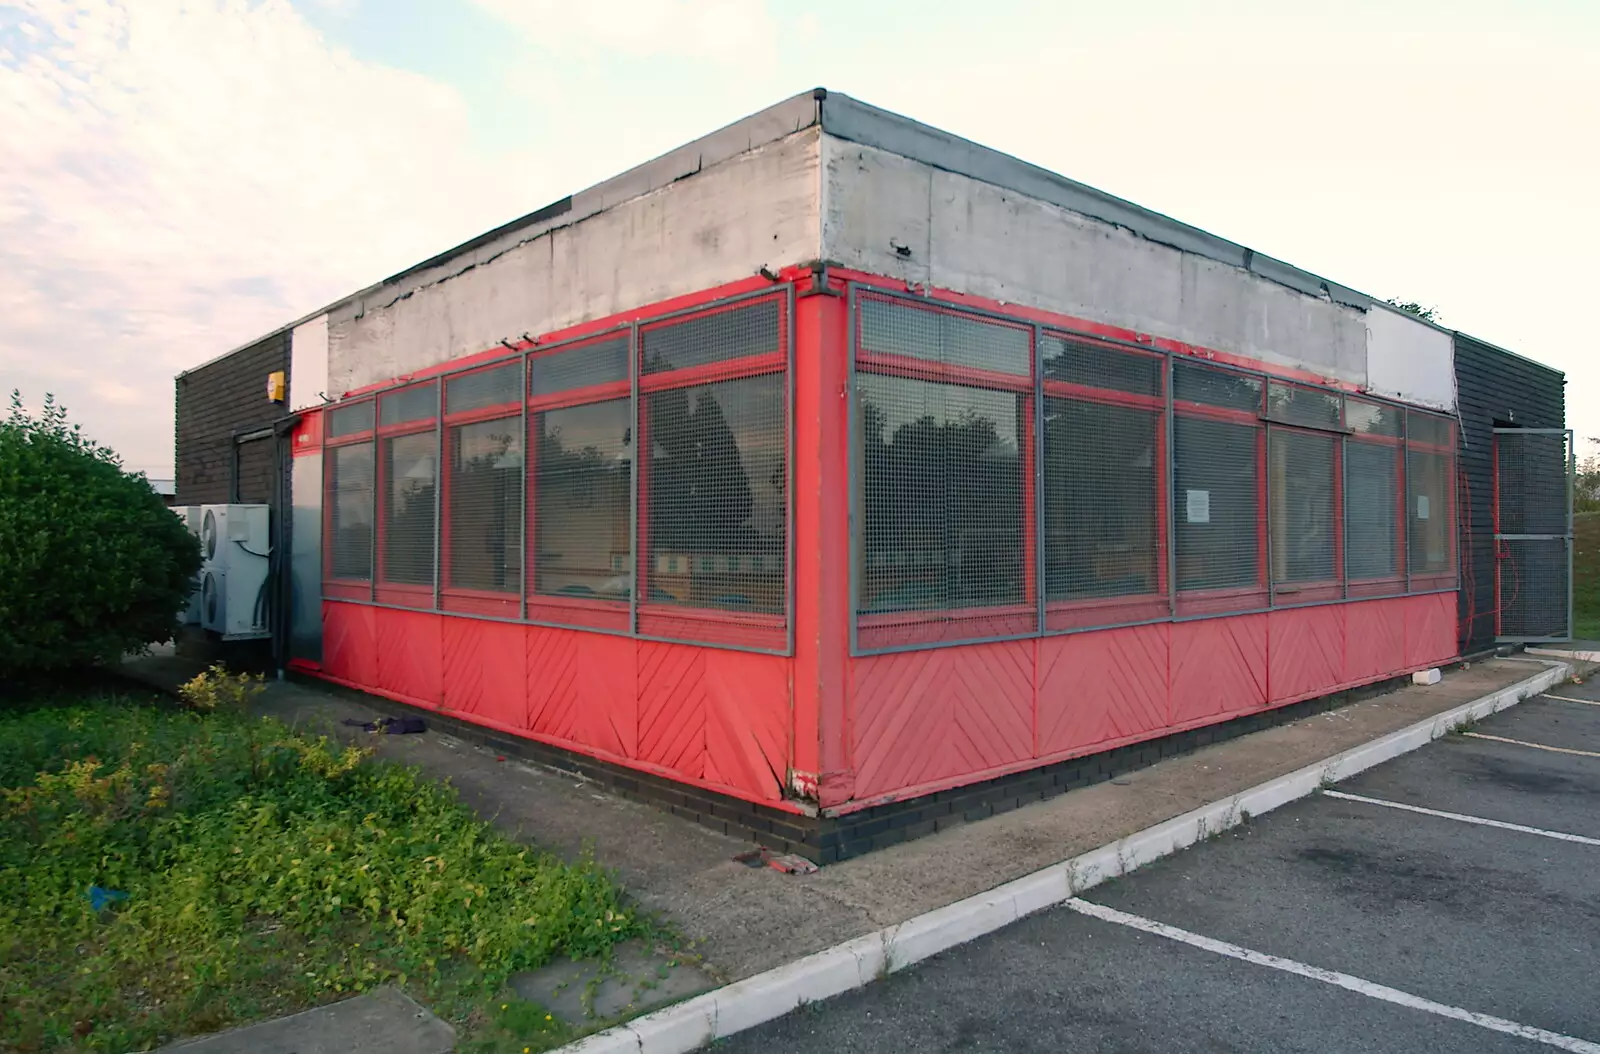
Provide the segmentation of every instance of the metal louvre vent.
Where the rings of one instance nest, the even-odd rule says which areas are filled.
[[[1089,387],[1112,390],[1153,397],[1162,395],[1162,376],[1165,361],[1159,356],[1119,350],[1106,346],[1076,341],[1046,333],[1040,338],[1044,378]]]
[[[519,360],[451,377],[446,380],[445,408],[446,414],[455,414],[497,406],[519,404],[522,384],[522,362]]]
[[[333,578],[363,581],[370,580],[372,571],[374,489],[374,451],[372,443],[364,443],[330,449],[328,462],[330,503],[329,516],[331,540],[329,546],[330,557],[329,570]]]
[[[1177,584],[1179,591],[1239,588],[1261,586],[1259,539],[1259,426],[1180,416],[1174,422],[1175,529],[1178,567]]]
[[[449,427],[446,436],[450,460],[448,487],[448,570],[446,588],[518,594],[521,588],[523,486],[524,466],[520,416]],[[520,363],[511,389],[513,400],[520,387]]]
[[[786,611],[787,456],[786,377],[776,373],[650,393],[641,403],[641,427],[651,449],[647,477],[648,546],[645,567],[649,603],[734,612],[780,614]],[[760,340],[771,344],[773,334],[766,331]]]
[[[1398,578],[1403,572],[1400,562],[1400,446],[1350,440],[1345,446],[1345,548],[1347,577],[1352,580]]]
[[[956,621],[966,609],[1025,604],[1023,476],[1024,422],[1032,411],[1031,398],[1016,393],[864,373],[856,376],[859,411],[862,542],[857,610],[864,614],[921,612]]]
[[[684,319],[641,327],[640,334],[642,372],[646,375],[713,364],[739,358],[777,352],[784,350],[783,300],[775,297],[730,305]]]
[[[433,418],[437,412],[437,388],[434,382],[410,385],[382,395],[380,399],[379,421],[381,425],[387,426]]]
[[[1273,585],[1335,581],[1336,575],[1334,475],[1336,462],[1336,439],[1330,435],[1318,435],[1274,427],[1269,430],[1270,509],[1272,573]]]
[[[859,304],[859,344],[863,352],[921,359],[944,365],[1027,377],[1032,374],[1032,342],[1029,328],[995,322],[953,311],[882,298],[863,297]]]
[[[534,550],[532,591],[541,594],[628,600],[632,583],[631,500],[633,458],[629,400],[622,399],[541,412],[529,421],[537,452],[531,523]]]
[[[611,382],[625,381],[628,376],[628,358],[629,338],[624,335],[578,346],[535,355],[529,359],[529,395],[536,397]]]
[[[432,431],[381,439],[383,491],[380,574],[379,583],[432,586],[434,581],[434,549],[437,472],[437,435]]]
[[[352,435],[371,430],[373,426],[374,403],[369,399],[358,403],[336,407],[328,413],[327,424],[327,433],[330,438]]]
[[[1047,397],[1044,412],[1045,581],[1047,599],[1058,600],[1154,593],[1158,588],[1157,561],[1162,549],[1158,528],[1159,504],[1165,501],[1157,448],[1162,419],[1161,412]]]

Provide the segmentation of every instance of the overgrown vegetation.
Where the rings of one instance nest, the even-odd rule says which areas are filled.
[[[124,472],[116,455],[83,435],[78,426],[69,424],[65,409],[48,396],[37,417],[25,409],[19,393],[13,392],[9,414],[0,424],[0,680],[113,661],[148,644],[169,640],[200,564],[199,544],[141,476]]]
[[[1575,518],[1574,587],[1574,635],[1579,640],[1600,640],[1600,512],[1579,513]]]
[[[396,983],[482,1041],[498,1044],[523,1031],[512,1049],[548,1046],[523,1028],[542,1030],[551,1044],[566,1035],[562,1026],[523,1004],[503,1004],[499,994],[509,973],[561,956],[593,957],[646,928],[607,875],[589,859],[573,865],[501,837],[458,802],[453,792],[400,767],[241,712],[252,683],[216,671],[185,694],[207,710],[181,709],[155,698],[112,694],[74,701],[35,699],[0,715],[0,1049],[128,1051],[325,1001],[382,983]]]

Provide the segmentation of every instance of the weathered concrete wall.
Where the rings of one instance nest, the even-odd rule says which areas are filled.
[[[291,364],[288,409],[294,411],[320,406],[328,392],[328,361],[329,335],[328,316],[323,314],[297,325],[291,332],[290,345]]]
[[[1361,310],[1304,294],[1231,265],[1142,238],[1127,230],[1000,187],[874,148],[823,136],[823,253],[843,266],[1126,327],[1362,385],[1368,384],[1366,324]]]
[[[1452,335],[1400,312],[1375,305],[1366,312],[1369,388],[1375,393],[1408,402],[1453,411],[1457,405],[1454,363],[1454,341]]]
[[[812,126],[697,169],[693,160],[685,176],[629,198],[618,198],[612,183],[585,194],[605,193],[605,200],[573,200],[573,207],[545,224],[521,229],[505,244],[492,244],[397,283],[381,285],[329,313],[328,383],[331,396],[486,349],[526,333],[537,335],[750,276],[763,266],[775,269],[820,258],[820,131]]]

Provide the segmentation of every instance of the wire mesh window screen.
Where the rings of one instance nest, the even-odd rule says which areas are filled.
[[[495,406],[520,403],[520,391],[522,383],[522,361],[518,359],[498,366],[446,378],[445,409],[449,415]]]
[[[863,373],[857,375],[860,448],[857,452],[863,522],[858,613],[942,612],[1025,603],[1024,548],[1024,422],[1033,409],[1029,395]]]
[[[1399,407],[1347,398],[1345,402],[1346,427],[1354,434],[1389,437],[1402,437],[1402,421],[1403,411]]]
[[[859,302],[859,348],[865,353],[916,358],[951,366],[1025,376],[1032,376],[1032,344],[1030,328],[1005,324],[962,313],[893,300],[863,296]]]
[[[1351,581],[1398,577],[1404,572],[1400,565],[1400,447],[1395,445],[1350,440],[1345,446],[1345,539],[1346,573]]]
[[[375,492],[374,483],[374,448],[370,442],[329,449],[328,460],[330,507],[330,574],[334,579],[370,580],[372,571],[373,518]]]
[[[534,397],[627,380],[629,339],[625,334],[609,339],[533,356],[528,361],[530,395]]]
[[[642,427],[649,441],[648,502],[642,512],[648,527],[647,602],[715,610],[780,614],[786,611],[787,426],[785,409],[786,375],[770,374],[651,393],[641,403]]]
[[[1495,433],[1498,503],[1498,534],[1521,534],[1565,535],[1569,528],[1569,458],[1567,437],[1563,434],[1503,432]]]
[[[1564,538],[1550,539],[1510,539],[1500,541],[1497,573],[1499,577],[1500,632],[1513,637],[1566,639],[1569,634],[1569,541]]]
[[[437,414],[437,390],[434,382],[405,386],[379,396],[379,423],[385,426],[430,419]]]
[[[1261,585],[1259,536],[1260,510],[1259,452],[1260,426],[1181,416],[1174,420],[1174,506],[1179,590],[1186,591],[1243,588]]]
[[[1274,421],[1317,428],[1336,429],[1341,428],[1341,397],[1329,392],[1276,383],[1268,385],[1268,416]]]
[[[785,300],[774,297],[717,309],[687,318],[644,327],[640,331],[642,373],[651,374],[705,365],[783,350],[785,328],[783,321]]]
[[[374,405],[370,399],[356,404],[338,407],[329,412],[327,421],[328,437],[333,438],[355,434],[371,430],[373,426]]]
[[[1409,443],[1448,448],[1453,445],[1453,423],[1451,419],[1432,414],[1415,411],[1407,411],[1407,435]]]
[[[1127,408],[1069,399],[1045,399],[1044,435],[1045,571],[1048,600],[1061,600],[1154,593],[1158,588],[1157,561],[1164,558],[1158,528],[1158,503],[1165,500],[1157,442],[1163,416],[1159,411]]]
[[[1162,394],[1163,359],[1159,356],[1119,350],[1112,347],[1073,340],[1045,333],[1041,338],[1044,376],[1048,379],[1079,385],[1154,397]]]
[[[524,466],[521,417],[493,420],[448,428],[447,439],[451,467],[448,482],[448,572],[446,586],[455,589],[518,593],[521,588],[522,548],[521,544]],[[511,389],[514,394],[520,387],[519,379]]]
[[[1203,367],[1176,360],[1173,365],[1173,399],[1178,402],[1187,402],[1259,414],[1262,406],[1262,381],[1256,377],[1231,371]]]
[[[381,439],[383,492],[381,538],[380,583],[432,586],[434,580],[435,554],[434,550],[437,472],[437,436],[433,431]]]
[[[628,600],[632,581],[631,500],[633,458],[630,400],[621,399],[537,413],[529,424],[538,448],[533,498],[534,591],[540,594]]]
[[[1335,482],[1337,440],[1333,436],[1304,433],[1281,428],[1270,428],[1269,433],[1269,482],[1272,577],[1274,585],[1336,581]]]
[[[1450,455],[1409,449],[1407,455],[1407,469],[1409,532],[1409,570],[1412,575],[1452,572],[1453,511],[1452,506],[1452,459]]]

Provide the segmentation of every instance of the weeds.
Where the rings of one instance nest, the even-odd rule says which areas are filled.
[[[505,839],[471,814],[450,791],[409,769],[372,761],[367,753],[243,714],[260,681],[212,670],[184,687],[185,711],[151,702],[44,707],[0,713],[0,992],[0,1050],[140,1050],[174,1037],[303,1007],[386,982],[405,986],[446,1016],[464,1017],[500,990],[509,974],[561,956],[590,957],[647,929],[606,874],[588,858],[573,865]],[[97,911],[87,895],[91,885],[128,894],[111,908]]]

